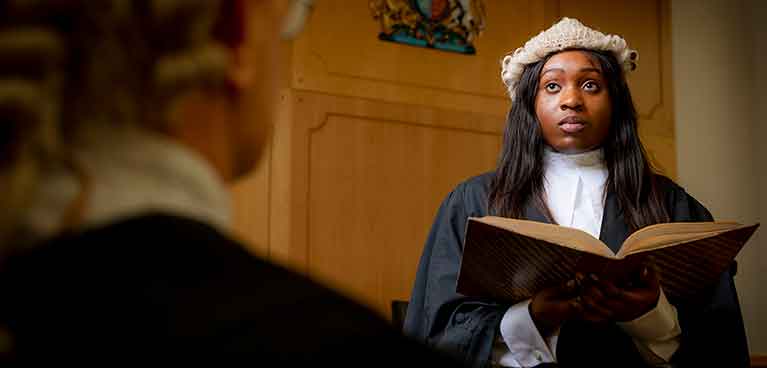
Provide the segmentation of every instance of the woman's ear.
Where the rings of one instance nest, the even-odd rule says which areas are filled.
[[[222,0],[220,6],[218,18],[213,28],[213,38],[225,45],[229,49],[230,63],[227,74],[227,84],[236,90],[242,90],[251,84],[254,77],[253,64],[248,59],[248,49],[245,45],[247,27],[246,26],[247,9],[245,0]]]
[[[250,49],[241,45],[237,47],[230,49],[230,61],[226,78],[229,85],[237,91],[242,91],[253,84],[255,72],[254,67],[254,63],[248,58],[250,57],[249,53]]]

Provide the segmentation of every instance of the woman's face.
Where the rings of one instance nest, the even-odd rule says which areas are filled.
[[[541,71],[535,103],[535,110],[545,140],[554,150],[564,153],[578,153],[588,151],[600,146],[607,136],[610,128],[612,111],[606,81],[598,61],[592,59],[585,51],[565,51],[554,55],[545,63]]]

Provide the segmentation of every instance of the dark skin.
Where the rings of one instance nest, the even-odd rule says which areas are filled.
[[[600,65],[587,54],[581,51],[564,51],[553,56],[548,60],[541,71],[536,98],[535,109],[545,141],[556,151],[564,153],[580,153],[595,149],[607,138],[611,123],[612,109],[606,82],[603,78]]]
[[[568,320],[584,320],[595,323],[624,322],[633,320],[652,310],[657,304],[660,291],[660,286],[657,274],[652,267],[644,267],[634,275],[632,282],[624,285],[617,285],[611,281],[603,280],[594,274],[586,275],[578,274],[575,278],[562,285],[542,290],[533,297],[529,307],[531,316],[535,324],[542,336],[549,336]]]
[[[537,92],[535,109],[546,143],[555,150],[564,153],[580,153],[598,148],[608,135],[611,123],[612,109],[606,81],[603,77],[600,64],[583,51],[563,51],[551,57],[542,68]],[[657,274],[651,267],[643,267],[637,271],[629,283],[618,285],[608,280],[602,280],[596,275],[579,275],[565,284],[540,291],[533,297],[529,307],[531,316],[542,336],[549,336],[568,320],[584,320],[597,323],[632,321],[656,307],[659,298],[660,286]]]

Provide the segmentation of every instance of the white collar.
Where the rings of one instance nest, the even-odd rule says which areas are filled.
[[[602,149],[596,149],[582,153],[570,154],[561,153],[554,150],[548,146],[545,146],[544,159],[547,165],[557,168],[595,167],[604,166],[604,153]]]
[[[600,149],[577,154],[562,154],[547,147],[544,156],[545,177],[544,186],[546,197],[546,203],[555,221],[560,225],[578,228],[587,232],[594,236],[599,238],[604,206],[604,187],[608,174],[604,159],[604,152]]]
[[[225,185],[208,162],[195,152],[163,136],[139,129],[109,127],[92,130],[75,152],[76,160],[88,175],[89,185],[82,222],[77,228],[84,229],[108,224],[130,217],[155,212],[191,218],[225,231],[230,228],[230,197]],[[58,172],[42,182],[41,200],[30,208],[27,224],[34,237],[39,239],[53,235],[57,232],[61,217],[78,191],[78,181],[71,172]]]

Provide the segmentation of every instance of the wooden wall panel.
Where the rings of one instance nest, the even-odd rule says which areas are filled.
[[[295,66],[292,86],[297,89],[368,98],[464,111],[472,111],[504,115],[509,105],[500,78],[500,61],[504,54],[524,42],[528,36],[548,23],[543,18],[545,5],[551,1],[526,0],[487,0],[487,29],[477,42],[477,54],[472,56],[408,46],[378,40],[379,23],[372,18],[367,0],[323,0],[316,3],[314,12],[304,34],[295,43]]]
[[[391,299],[408,300],[424,240],[440,202],[452,187],[468,177],[491,169],[495,162],[500,141],[498,135],[419,125],[415,122],[395,122],[360,116],[329,115],[326,122],[319,128],[311,132],[310,148],[308,272],[342,288],[358,299],[371,303],[383,314],[387,313]]]
[[[280,198],[274,197],[272,223],[284,222],[283,227],[291,229],[281,237],[272,237],[271,252],[277,261],[322,280],[387,316],[391,299],[408,299],[423,243],[440,201],[458,182],[493,168],[499,148],[503,119],[487,114],[467,113],[295,91],[286,102],[295,115],[291,126],[277,126],[275,141],[282,139],[293,148],[274,154],[273,160],[283,162],[281,156],[290,154],[289,174],[271,181],[274,188],[291,188]]]

